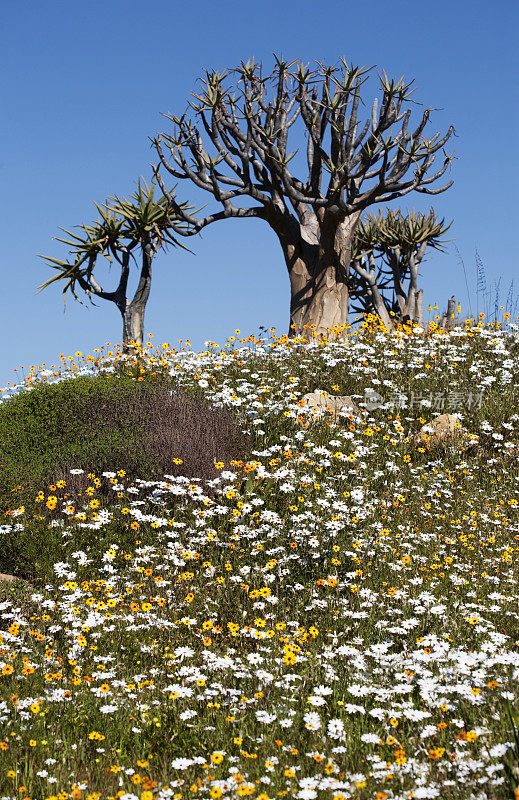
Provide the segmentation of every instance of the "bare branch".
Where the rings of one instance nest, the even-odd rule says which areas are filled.
[[[313,71],[299,62],[288,63],[276,55],[274,70],[264,75],[262,65],[249,61],[226,73],[205,71],[201,91],[188,106],[194,112],[192,121],[185,116],[168,118],[174,123],[174,133],[161,133],[154,141],[163,168],[176,178],[190,180],[216,200],[222,210],[202,218],[174,209],[182,221],[197,230],[219,219],[246,216],[264,217],[291,204],[298,218],[302,219],[309,208],[320,214],[333,207],[343,219],[374,204],[402,197],[415,190],[424,193],[440,193],[451,185],[433,188],[447,166],[429,176],[435,154],[455,131],[452,125],[445,134],[426,138],[423,131],[430,120],[430,107],[423,111],[413,132],[409,133],[413,83],[388,78],[385,72],[378,74],[382,96],[373,98],[365,120],[359,120],[362,86],[371,70],[348,65],[343,58],[339,65],[328,66],[319,62]],[[289,152],[289,131],[300,116],[304,126],[306,143],[307,180],[294,176],[290,163],[297,151]],[[250,197],[263,208],[241,209],[233,205],[236,197]],[[205,151],[200,132],[206,135],[216,154],[211,156]],[[323,170],[330,172],[326,192],[322,187]],[[170,148],[171,156],[165,157],[164,142]],[[329,131],[330,148],[324,143]]]

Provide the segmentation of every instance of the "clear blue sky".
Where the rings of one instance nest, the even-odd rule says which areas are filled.
[[[16,381],[15,367],[59,363],[58,354],[89,353],[106,342],[121,342],[122,320],[114,303],[96,299],[93,307],[78,286],[82,307],[68,291],[65,314],[62,293],[65,284],[59,281],[37,294],[38,287],[55,273],[36,254],[66,257],[65,247],[54,240],[60,226],[68,229],[97,217],[93,201],[103,202],[108,195],[131,193],[140,174],[149,175],[154,153],[148,139],[168,125],[161,113],[181,113],[205,68],[223,69],[253,57],[271,71],[274,52],[312,64],[316,60],[334,64],[342,55],[351,63],[385,69],[389,76],[415,79],[414,99],[435,109],[426,130],[431,135],[454,124],[457,136],[446,147],[456,155],[453,167],[454,186],[440,196],[409,195],[391,206],[427,210],[432,202],[439,216],[455,221],[449,232],[464,259],[473,291],[476,246],[484,263],[489,284],[500,276],[505,293],[517,271],[517,223],[519,71],[516,58],[519,5],[512,0],[441,0],[428,4],[375,0],[368,3],[345,0],[281,0],[251,3],[235,0],[189,3],[160,0],[147,4],[136,0],[28,1],[4,6],[0,49],[2,126],[0,155],[2,242],[1,259],[2,281],[1,316],[4,332],[0,358],[0,388]],[[279,244],[266,224],[257,220],[229,220],[215,224],[188,242],[196,256],[175,249],[155,261],[145,329],[154,334],[154,344],[189,338],[196,349],[207,339],[221,343],[238,327],[246,334],[258,331],[258,325],[275,326],[279,334],[287,331],[289,301],[288,280]],[[442,308],[451,293],[461,299],[464,311],[469,309],[464,277],[452,243],[447,254],[434,255],[424,267],[425,305],[438,301]],[[117,272],[99,271],[102,288],[115,289]],[[363,89],[368,105],[378,89],[376,70]],[[186,181],[180,188],[190,200],[189,187]],[[133,298],[137,272],[128,292]]]

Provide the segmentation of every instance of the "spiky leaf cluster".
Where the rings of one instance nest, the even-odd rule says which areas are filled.
[[[404,216],[400,210],[387,209],[385,217],[381,211],[377,215],[370,213],[366,219],[360,221],[354,236],[355,253],[359,253],[363,251],[378,250],[384,252],[390,249],[394,250],[398,249],[402,252],[418,248],[425,242],[428,246],[444,252],[440,238],[453,225],[444,226],[445,219],[437,220],[435,211],[431,208],[427,215],[413,211]]]
[[[114,294],[99,291],[92,273],[98,257],[102,256],[111,264],[114,259],[123,267],[127,266],[136,248],[150,248],[153,254],[170,244],[187,249],[175,236],[172,229],[174,224],[187,229],[186,224],[178,220],[178,216],[165,196],[155,198],[155,179],[149,186],[142,177],[138,182],[137,189],[129,198],[110,196],[104,204],[95,203],[99,216],[94,223],[76,226],[82,232],[78,234],[62,228],[69,238],[55,237],[57,241],[64,243],[69,248],[70,258],[65,260],[40,255],[58,274],[40,286],[39,292],[55,281],[69,279],[62,294],[65,302],[65,293],[69,287],[75,299],[81,303],[75,291],[75,282],[79,282],[89,298],[92,291],[105,299],[113,299]],[[182,202],[181,208],[186,211],[194,207]]]

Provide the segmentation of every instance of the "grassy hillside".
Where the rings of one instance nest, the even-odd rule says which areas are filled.
[[[0,584],[0,798],[116,799],[274,797],[397,800],[408,798],[512,799],[519,782],[518,696],[519,410],[519,356],[508,333],[493,327],[459,327],[448,333],[381,332],[369,324],[337,343],[243,339],[199,353],[147,348],[133,357],[81,361],[57,383],[31,378],[30,389],[0,404],[0,570],[22,580]],[[416,432],[440,413],[454,413],[472,437],[471,445],[416,443]],[[317,413],[299,403],[303,395],[316,389],[353,397],[358,404],[378,393],[361,415]]]

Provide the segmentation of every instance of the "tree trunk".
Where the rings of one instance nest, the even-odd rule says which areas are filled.
[[[389,262],[393,275],[393,285],[401,319],[403,318],[406,301],[406,295],[403,283],[402,269],[400,263],[400,248],[395,246],[394,250],[389,250],[388,256]]]
[[[441,325],[442,329],[450,328],[455,311],[455,296],[451,296],[452,297],[448,300],[447,309],[442,316]]]
[[[407,315],[414,321],[423,324],[423,290],[418,290],[419,266],[423,258],[427,242],[423,242],[418,249],[413,249],[409,255],[409,263],[410,281],[408,289],[408,294],[403,313],[404,316]]]
[[[419,289],[415,294],[414,321],[420,325],[424,325],[423,299],[423,289]]]
[[[142,257],[142,266],[140,280],[132,302],[124,297],[124,305],[118,305],[123,318],[123,353],[129,353],[130,349],[130,342],[133,340],[137,345],[143,346],[144,323],[145,308],[149,297],[151,286],[151,266],[154,254],[154,249],[151,242],[143,246]]]
[[[352,237],[360,212],[339,221],[335,215],[327,210],[319,221],[318,229],[313,225],[272,225],[281,243],[289,275],[291,290],[290,325],[289,336],[305,336],[309,338],[314,334],[319,338],[332,340],[342,333],[340,326],[345,326],[348,322],[349,301],[348,282],[350,265]]]
[[[383,298],[375,282],[371,288],[373,300],[373,305],[385,328],[389,331],[394,330],[394,325],[386,306]]]
[[[403,311],[403,316],[408,316],[412,319],[416,318],[415,317],[416,311],[416,296],[418,291],[417,284],[417,278],[411,273],[407,297]]]
[[[125,309],[122,313],[123,321],[123,353],[130,353],[130,343],[132,340],[142,347],[143,343],[144,319],[144,313],[145,309],[135,306],[127,299],[127,304]]]

